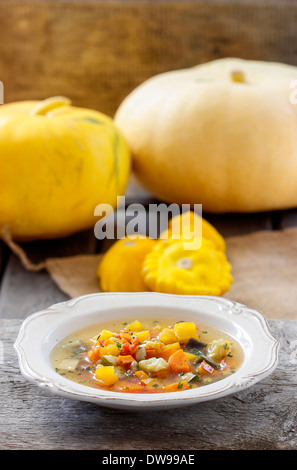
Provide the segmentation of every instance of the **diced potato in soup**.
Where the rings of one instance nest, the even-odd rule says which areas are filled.
[[[189,390],[222,380],[235,372],[241,365],[243,358],[243,352],[237,341],[230,336],[212,327],[197,324],[192,321],[179,321],[175,320],[168,322],[156,320],[139,319],[133,319],[125,321],[92,326],[78,331],[70,337],[65,338],[58,343],[52,351],[51,362],[56,371],[68,379],[90,387],[124,393],[165,393]]]

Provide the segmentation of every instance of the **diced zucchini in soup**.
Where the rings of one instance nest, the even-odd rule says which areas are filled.
[[[75,341],[70,341],[63,346],[63,348],[67,349],[71,349],[78,348],[81,346],[81,341],[77,340]]]
[[[189,382],[195,378],[196,376],[195,374],[191,373],[187,373],[182,376],[182,380],[185,380]]]
[[[135,354],[135,359],[139,362],[145,359],[146,359],[146,348],[142,347],[139,347]]]
[[[139,368],[144,371],[147,372],[157,372],[163,370],[168,369],[168,363],[162,358],[152,358],[150,359],[144,360],[139,362]]]
[[[118,379],[120,379],[124,377],[125,377],[126,371],[127,370],[123,367],[119,366],[115,366],[114,368],[114,372]]]
[[[105,366],[115,365],[117,361],[117,356],[107,355],[106,355],[102,357],[100,361],[102,365],[103,364]]]
[[[68,370],[72,371],[76,369],[78,365],[79,361],[78,359],[74,358],[69,358],[61,361],[58,366],[58,369],[64,370]]]
[[[228,353],[230,348],[229,346],[229,342],[222,339],[217,339],[219,340],[213,340],[207,350],[208,352],[208,357],[211,359],[215,360],[219,360],[223,357]]]

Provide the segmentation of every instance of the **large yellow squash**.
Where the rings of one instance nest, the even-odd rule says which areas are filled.
[[[67,99],[58,97],[40,102],[20,102],[0,106],[0,232],[7,225],[13,238],[21,241],[62,237],[93,226],[95,222],[94,209],[100,203],[109,204],[115,208],[117,201],[117,196],[124,195],[130,168],[130,152],[121,132],[117,129],[112,119],[96,111],[73,107]]]
[[[276,63],[269,63],[231,58],[217,60],[188,69],[164,73],[148,80],[133,91],[121,104],[115,116],[115,122],[121,128],[132,151],[135,172],[144,187],[159,199],[169,202],[186,203],[202,203],[204,212],[247,212],[289,208],[297,205],[297,106],[296,102],[297,80],[297,67]]]

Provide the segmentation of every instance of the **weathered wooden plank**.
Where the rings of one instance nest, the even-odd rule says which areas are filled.
[[[291,210],[283,211],[276,215],[277,219],[276,227],[279,229],[283,229],[291,227],[296,227],[297,225],[297,212],[296,208]]]
[[[70,0],[66,1],[2,0],[0,4],[0,28],[1,32],[0,53],[0,79],[4,84],[6,102],[28,99],[41,99],[55,95],[67,95],[77,105],[98,109],[112,116],[123,98],[136,86],[153,75],[169,70],[191,66],[217,58],[231,56],[297,64],[297,51],[295,46],[296,32],[297,4],[293,2],[261,1],[230,2],[182,1],[84,1]]]
[[[9,251],[6,245],[0,240],[0,282],[1,284],[1,279],[5,268],[8,256]]]
[[[214,225],[214,226],[224,237],[240,235],[251,233],[255,231],[264,230],[272,230],[272,221],[270,213],[263,213],[241,214],[212,214],[202,213],[203,217],[207,220]]]
[[[29,314],[39,310],[45,308],[54,303],[60,302],[68,299],[67,295],[63,293],[51,278],[47,271],[32,272],[24,267],[17,256],[11,254],[1,280],[0,297],[0,318],[24,318]],[[61,240],[38,241],[21,245],[32,263],[38,263],[43,261],[47,258],[80,254],[95,253],[98,246],[98,241],[94,236],[93,231],[86,231]]]
[[[2,278],[0,294],[0,318],[23,318],[33,312],[49,306],[54,303],[66,300],[68,298],[56,285],[45,270],[38,272],[32,272],[24,268],[17,256],[11,255],[8,261],[7,266]],[[94,236],[93,231],[86,231],[64,239],[44,241],[38,241],[26,243],[20,245],[32,263],[38,263],[44,261],[46,258],[79,254],[95,253],[98,246],[98,241]]]
[[[20,261],[15,255],[11,255],[1,283],[0,298],[0,318],[18,318],[23,319],[29,314],[47,307],[55,303],[69,299],[57,286],[51,279],[48,273],[44,271],[36,273],[28,271],[22,266]]]
[[[242,449],[295,449],[297,444],[297,411],[296,404],[297,382],[296,366],[292,356],[292,343],[297,337],[297,322],[270,321],[270,325],[275,336],[279,339],[281,344],[279,365],[272,375],[249,389],[228,397],[181,409],[156,412],[134,413],[102,408],[91,404],[64,399],[50,395],[34,385],[27,383],[20,374],[12,344],[15,339],[21,323],[19,320],[0,320],[0,343],[4,351],[4,360],[0,370],[1,393],[0,398],[0,449],[103,449],[107,450],[124,449],[157,450]]]
[[[47,258],[63,256],[68,256],[76,254],[92,254],[100,249],[100,242],[95,238],[93,229],[92,229],[74,234],[71,236],[63,238],[50,240],[40,240],[20,244],[26,253],[31,262],[36,263],[43,261]],[[96,220],[94,216],[94,226]]]

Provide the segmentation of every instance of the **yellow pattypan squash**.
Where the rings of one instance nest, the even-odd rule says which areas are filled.
[[[142,265],[146,255],[151,252],[157,241],[144,236],[133,239],[127,237],[116,241],[108,251],[104,255],[98,267],[97,272],[101,289],[107,292],[140,292],[148,290],[142,278],[141,273]]]
[[[212,241],[203,239],[201,248],[197,239],[197,249],[185,250],[184,240],[176,240],[170,239],[158,241],[155,247],[146,257],[143,264],[142,272],[143,280],[150,290],[160,292],[176,294],[203,295],[221,295],[229,289],[232,282],[231,270],[231,266],[227,260],[225,253],[217,249]]]
[[[166,234],[169,237],[177,236],[176,237],[190,236],[194,233],[194,237],[195,236],[200,236],[201,234],[193,231],[197,228],[202,231],[202,236],[203,239],[207,239],[212,241],[217,249],[222,251],[226,251],[226,244],[224,239],[218,231],[206,220],[193,211],[188,211],[172,218],[169,222],[168,226],[168,230],[166,230],[161,234],[160,238],[166,238]]]
[[[130,151],[122,134],[117,128],[111,118],[97,111],[71,106],[69,99],[62,97],[57,97],[41,101],[29,101],[0,105],[0,186],[1,190],[0,205],[0,238],[3,227],[8,227],[13,239],[22,241],[63,237],[94,226],[94,209],[99,203],[108,204],[115,208],[118,197],[124,194],[130,170]]]

